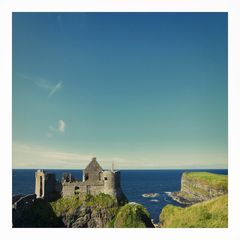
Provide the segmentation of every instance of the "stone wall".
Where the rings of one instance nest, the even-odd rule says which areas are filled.
[[[102,180],[100,181],[93,181],[93,179],[89,179],[89,180],[83,182],[79,181],[71,182],[63,182],[62,185],[62,196],[65,197],[70,197],[76,194],[87,194],[96,195],[100,193],[104,193],[109,195],[115,198],[119,199],[122,197],[123,193],[121,189],[120,182],[120,172],[114,171],[116,172],[110,171],[103,171],[101,174]]]
[[[76,194],[87,194],[96,195],[100,193],[108,194],[114,197],[117,197],[122,194],[120,183],[120,172],[116,171],[112,171],[108,170],[104,171],[94,157],[92,160],[84,170],[83,173],[83,181],[75,181],[71,174],[64,174],[61,182],[56,181],[55,174],[46,173],[42,170],[38,170],[35,174],[36,178],[36,187],[35,187],[37,198],[43,198],[47,200],[47,201],[51,201],[59,195],[66,197],[70,197]]]
[[[92,160],[84,170],[83,172],[84,178],[83,180],[85,181],[89,181],[94,182],[101,181],[101,173],[103,170],[102,168],[97,161],[96,158],[93,158]]]
[[[100,193],[100,192],[104,192],[104,183],[99,181],[95,183],[86,181],[87,182],[74,181],[76,182],[67,182],[62,184],[62,196],[65,197],[70,197],[74,195],[79,193],[82,194],[87,194],[96,195]]]

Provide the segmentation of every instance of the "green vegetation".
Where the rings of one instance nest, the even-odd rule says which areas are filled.
[[[168,205],[164,207],[160,216],[161,223],[161,227],[166,228],[224,228],[228,227],[228,194],[210,200],[195,204],[189,207],[184,208],[176,207],[172,205]]]
[[[61,198],[56,201],[51,203],[53,210],[58,217],[61,216],[66,215],[73,212],[74,211],[83,204],[83,200],[81,198],[80,200],[77,195],[70,198],[65,197]]]
[[[139,228],[154,227],[151,222],[150,215],[146,209],[142,205],[138,204],[132,203],[127,204],[121,207],[117,204],[116,199],[114,199],[109,195],[102,193],[95,196],[89,195],[78,195],[68,198],[62,198],[56,201],[51,203],[52,208],[57,217],[62,218],[67,225],[71,220],[75,218],[73,226],[87,226],[88,223],[82,223],[85,221],[85,217],[90,213],[91,224],[94,222],[94,217],[97,222],[102,222],[102,227],[113,227],[117,228],[130,227]],[[87,210],[85,210],[91,208],[90,212]],[[77,219],[73,216],[78,216]],[[78,210],[81,209],[81,211]]]
[[[216,174],[205,172],[185,172],[182,176],[182,180],[181,191],[172,194],[174,198],[175,199],[180,202],[185,203],[190,203],[190,204],[199,202],[211,199],[212,198],[226,194],[227,194],[228,190],[228,176],[220,174]]]
[[[154,227],[151,221],[149,212],[145,209],[142,205],[134,203],[129,203],[122,207],[121,207],[115,218],[111,223],[110,227],[121,228],[139,228]]]
[[[209,188],[220,189],[227,191],[228,187],[228,176],[226,175],[209,173],[207,172],[185,172],[182,177],[182,178],[196,181],[201,184],[206,185],[208,185]]]
[[[78,208],[83,206],[84,207],[90,207],[94,210],[97,211],[103,209],[107,209],[111,214],[116,213],[118,208],[116,204],[116,201],[109,195],[102,193],[99,194],[95,196],[89,195],[76,195],[72,197],[63,197],[56,201],[51,203],[53,210],[58,217],[60,216],[69,215],[73,214],[76,210]]]

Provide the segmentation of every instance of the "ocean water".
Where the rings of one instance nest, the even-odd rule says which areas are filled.
[[[169,192],[178,191],[180,190],[181,182],[181,176],[183,172],[188,171],[205,171],[213,173],[228,174],[228,170],[209,170],[203,169],[205,170],[121,170],[121,184],[123,191],[127,197],[129,201],[139,203],[145,206],[150,213],[152,218],[156,224],[159,222],[159,216],[162,209],[165,205],[170,204],[174,205],[179,206],[180,204],[170,198],[168,195]],[[12,192],[13,190],[13,195],[21,193],[24,194],[29,194],[34,193],[35,183],[35,169],[27,170],[18,170],[14,169],[12,173],[13,185]],[[45,170],[48,172],[55,173],[57,179],[61,179],[62,174],[66,172],[70,172],[76,178],[82,180],[82,170],[57,170]],[[141,195],[145,193],[158,193],[159,195],[154,198],[145,198]]]

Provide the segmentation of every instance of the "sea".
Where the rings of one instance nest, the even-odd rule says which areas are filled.
[[[168,204],[172,204],[177,206],[181,206],[180,204],[169,197],[169,192],[179,191],[181,187],[181,177],[183,172],[189,171],[193,172],[198,171],[203,171],[208,172],[228,175],[228,169],[219,170],[213,169],[186,170],[182,169],[183,170],[120,170],[121,174],[121,183],[122,189],[125,194],[130,202],[136,202],[142,204],[149,212],[154,223],[159,223],[159,216],[164,206]],[[21,169],[14,169],[12,172],[12,187],[13,195],[20,194],[29,194],[34,193],[35,183],[35,169],[29,169],[25,170]],[[55,173],[57,179],[61,179],[63,173],[71,173],[77,179],[82,180],[82,170],[61,170],[52,169],[45,172]],[[156,193],[157,196],[152,198],[142,196],[147,193]]]

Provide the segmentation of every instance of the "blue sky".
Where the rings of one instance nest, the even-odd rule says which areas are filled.
[[[227,168],[227,13],[13,13],[13,168],[84,168],[92,157],[96,156],[104,168],[110,168],[112,160],[117,168]]]

